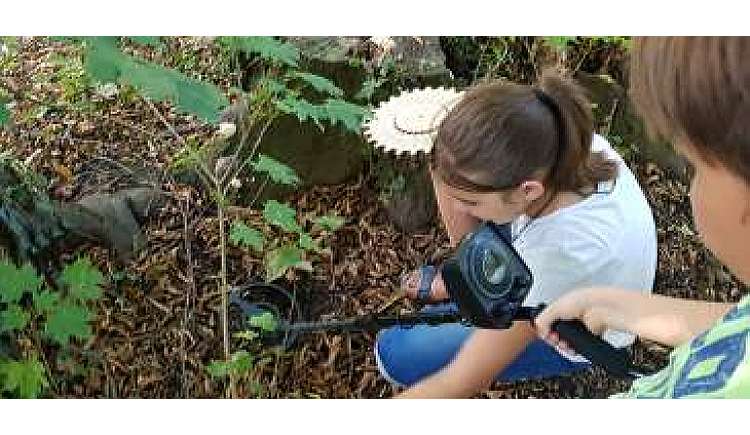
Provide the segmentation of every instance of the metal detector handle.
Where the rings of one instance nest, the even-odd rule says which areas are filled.
[[[552,324],[552,330],[554,331],[578,353],[587,358],[590,362],[603,368],[609,373],[615,376],[625,379],[634,379],[637,375],[634,370],[629,352],[625,349],[620,349],[616,348],[598,336],[589,331],[586,327],[585,324],[578,320],[558,320]]]

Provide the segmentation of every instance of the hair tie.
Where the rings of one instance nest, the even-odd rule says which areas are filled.
[[[533,87],[532,90],[538,100],[551,111],[558,136],[558,144],[556,156],[549,175],[550,179],[554,179],[558,170],[559,164],[562,157],[566,141],[565,136],[565,127],[561,111],[554,99],[541,89],[537,87]]]

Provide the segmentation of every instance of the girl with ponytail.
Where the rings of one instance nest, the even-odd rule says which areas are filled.
[[[594,285],[618,286],[637,292],[651,292],[656,266],[656,239],[653,219],[647,202],[633,174],[603,137],[595,134],[590,104],[572,80],[546,72],[535,86],[493,82],[471,88],[443,120],[434,143],[430,167],[441,216],[453,245],[483,221],[512,225],[513,244],[532,271],[535,280],[525,305],[547,304],[577,288]],[[380,373],[394,384],[410,387],[402,397],[470,397],[496,380],[510,381],[568,374],[590,367],[587,361],[538,339],[530,323],[518,322],[510,330],[480,330],[457,324],[390,329],[380,332],[374,349]],[[454,309],[435,266],[426,266],[406,276],[402,284],[408,296],[433,304],[424,309],[430,311]],[[634,336],[620,331],[606,331],[603,337],[619,348],[632,344]]]

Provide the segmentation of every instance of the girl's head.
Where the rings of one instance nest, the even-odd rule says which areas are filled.
[[[497,82],[478,86],[468,91],[442,122],[433,149],[431,167],[436,188],[457,199],[467,212],[480,219],[506,222],[526,212],[560,192],[580,192],[595,186],[598,182],[612,179],[616,174],[616,165],[599,153],[591,153],[590,147],[593,133],[593,121],[590,105],[579,88],[570,81],[547,72],[536,86]]]
[[[645,37],[634,39],[631,63],[631,94],[652,135],[670,140],[693,166],[694,174],[691,183],[690,196],[695,223],[707,246],[746,283],[750,282],[750,173],[750,37]]]

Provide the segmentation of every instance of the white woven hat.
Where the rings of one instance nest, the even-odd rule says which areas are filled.
[[[464,93],[451,88],[440,87],[411,90],[390,98],[375,109],[372,118],[364,124],[364,134],[374,146],[388,152],[393,152],[397,155],[407,154],[414,155],[420,153],[429,154],[432,149],[435,137],[441,122],[447,114],[460,99]]]

